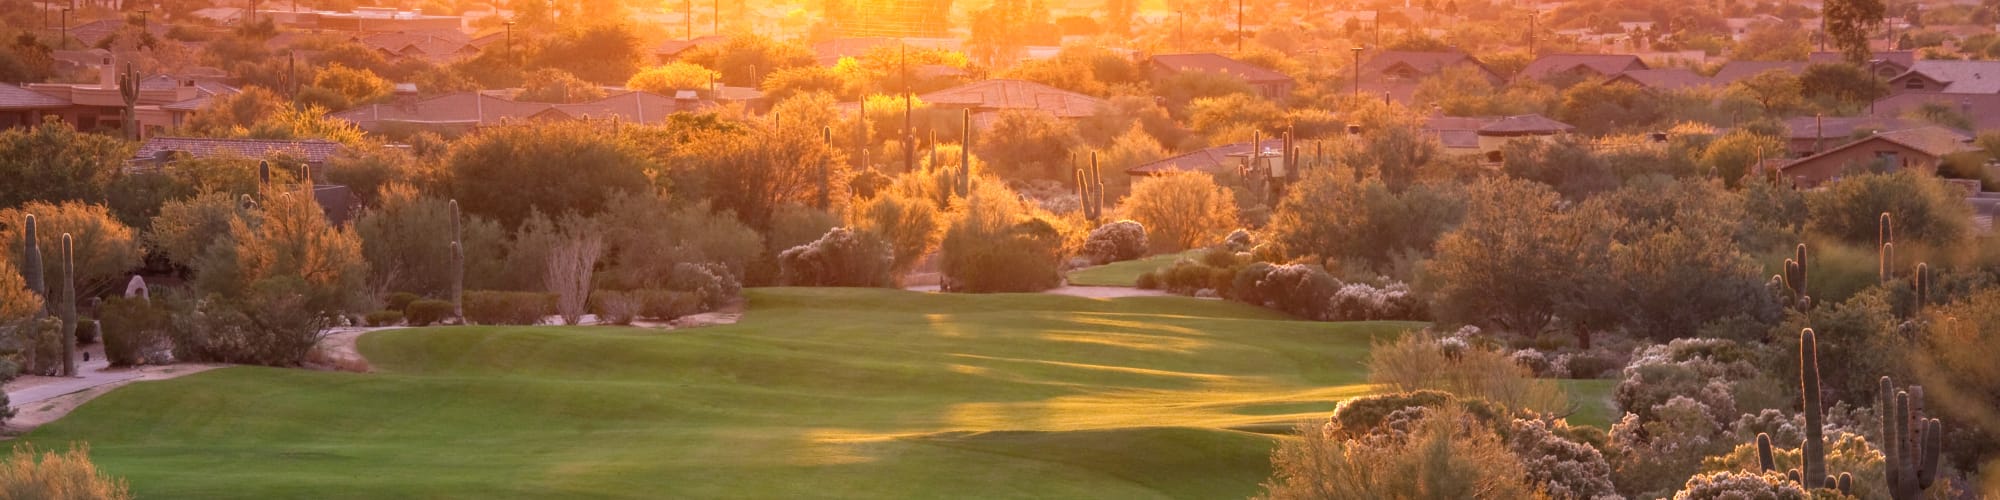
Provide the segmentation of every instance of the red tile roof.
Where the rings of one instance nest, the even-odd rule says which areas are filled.
[[[1625,54],[1549,54],[1536,59],[1525,67],[1517,77],[1523,78],[1542,79],[1580,68],[1587,68],[1601,75],[1611,75],[1635,69],[1648,69],[1647,65],[1637,56]]]
[[[1371,75],[1379,75],[1396,67],[1407,67],[1422,75],[1436,74],[1448,68],[1462,65],[1475,67],[1497,79],[1497,75],[1475,58],[1463,52],[1454,50],[1434,52],[1398,51],[1380,51],[1370,58],[1362,65],[1361,71],[1365,80]]]
[[[330,117],[351,122],[365,130],[376,131],[382,124],[397,123],[428,125],[452,125],[474,127],[498,125],[506,121],[541,119],[617,118],[626,121],[645,123],[658,123],[674,113],[700,110],[711,104],[705,101],[690,102],[644,92],[627,92],[584,103],[558,104],[514,101],[480,93],[463,92],[412,101],[375,104],[330,114]]]
[[[996,79],[976,82],[919,95],[918,99],[933,105],[968,108],[985,111],[1012,110],[1037,110],[1046,112],[1060,118],[1079,118],[1093,115],[1107,103],[1101,99],[1032,82],[1017,80]]]
[[[176,152],[188,154],[198,158],[230,155],[248,158],[264,158],[277,152],[292,155],[310,164],[321,164],[342,148],[338,143],[322,140],[284,140],[217,138],[156,137],[146,139],[134,155],[133,160],[148,161],[156,158],[162,152]]]
[[[1722,66],[1712,79],[1721,85],[1728,85],[1770,71],[1776,70],[1797,73],[1803,71],[1810,63],[1799,61],[1730,61]]]
[[[1716,85],[1713,80],[1685,68],[1666,68],[1627,71],[1607,78],[1606,82],[1629,82],[1643,88],[1663,90],[1675,90]]]
[[[1781,166],[1779,170],[1789,170],[1799,166],[1811,163],[1838,152],[1863,144],[1875,141],[1886,141],[1898,144],[1934,157],[1941,157],[1953,154],[1977,151],[1981,149],[1969,143],[1969,138],[1960,133],[1947,128],[1935,126],[1929,126],[1878,134],[1850,142],[1819,153],[1796,160]]]
[[[1188,72],[1193,71],[1228,74],[1237,76],[1250,83],[1291,82],[1292,77],[1273,70],[1212,53],[1192,53],[1190,54],[1168,54],[1152,56],[1151,60],[1153,64],[1174,72]]]
[[[1128,175],[1143,176],[1155,176],[1177,171],[1199,171],[1213,173],[1233,172],[1242,160],[1231,156],[1248,154],[1252,150],[1250,142],[1244,142],[1208,148],[1132,167],[1125,170]],[[1269,139],[1262,142],[1263,150],[1281,149],[1284,142],[1280,139]]]
[[[68,100],[31,90],[12,84],[0,84],[0,110],[19,110],[46,109],[67,107],[71,104]]]

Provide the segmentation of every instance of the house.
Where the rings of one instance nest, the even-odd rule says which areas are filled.
[[[1244,164],[1243,160],[1253,149],[1250,142],[1244,142],[1212,147],[1126,168],[1125,173],[1135,177],[1149,177],[1166,175],[1173,172],[1190,171],[1207,172],[1219,178],[1237,175]],[[1269,139],[1261,142],[1259,150],[1268,151],[1283,148],[1283,139]]]
[[[270,19],[274,24],[308,30],[364,32],[456,31],[464,28],[463,18],[455,15],[438,15],[424,14],[421,9],[406,11],[391,7],[356,7],[351,12],[272,10],[259,10],[254,14],[258,20]]]
[[[1779,167],[1780,176],[1795,182],[1799,187],[1815,187],[1837,179],[1851,169],[1875,166],[1891,171],[1914,170],[1934,174],[1946,157],[1964,153],[1975,153],[1981,150],[1968,142],[1963,134],[1941,127],[1932,126],[1883,133],[1852,141],[1837,147],[1784,164]]]
[[[1551,140],[1574,131],[1577,127],[1536,114],[1529,114],[1498,118],[1480,127],[1475,133],[1478,139],[1479,147],[1487,162],[1498,162],[1502,160],[1500,148],[1510,141],[1521,140]]]
[[[1492,122],[1494,119],[1475,117],[1457,117],[1436,115],[1427,118],[1421,130],[1426,134],[1438,140],[1445,153],[1452,156],[1464,156],[1481,154],[1480,139],[1477,132],[1481,128]]]
[[[1758,26],[1784,23],[1783,19],[1770,14],[1758,14],[1750,17],[1725,18],[1724,23],[1728,29],[1730,37],[1735,41],[1741,41],[1748,36],[1750,31]]]
[[[77,40],[83,47],[97,47],[106,40],[111,38],[127,26],[136,26],[134,22],[121,18],[100,20],[69,27],[68,32],[69,36]],[[144,30],[163,43],[170,28],[166,23],[156,22],[147,22]]]
[[[339,143],[316,139],[300,140],[176,137],[153,137],[145,140],[127,163],[137,166],[165,167],[176,157],[195,158],[233,157],[256,159],[265,159],[280,155],[303,163],[313,169],[315,180],[323,180],[320,170],[328,160],[343,148]]]
[[[210,158],[227,157],[257,159],[283,158],[303,163],[314,180],[311,185],[315,199],[329,222],[336,225],[346,224],[357,211],[357,200],[346,186],[325,183],[325,163],[343,148],[339,143],[323,140],[287,140],[169,137],[154,137],[146,140],[127,163],[130,168],[151,169],[171,168],[174,162],[184,158]]]
[[[11,84],[0,84],[0,128],[11,128],[30,127],[40,124],[45,116],[59,116],[60,111],[70,107],[71,103],[67,100]]]
[[[720,43],[726,41],[726,37],[719,35],[709,35],[686,40],[668,40],[661,43],[654,48],[653,53],[659,63],[663,64],[672,62],[677,60],[690,51],[705,45]]]
[[[1551,54],[1542,56],[1529,63],[1516,78],[1546,81],[1586,81],[1600,79],[1629,71],[1649,69],[1642,59],[1634,55],[1612,54]]]
[[[1887,80],[1891,93],[1916,92],[1933,92],[1949,94],[2000,94],[2000,61],[1975,61],[1926,60],[1915,62],[1908,70]]]
[[[415,32],[377,33],[361,37],[357,42],[377,51],[389,60],[413,59],[436,63],[447,63],[476,56],[480,50],[477,46],[472,45],[470,37],[458,31],[423,31]]]
[[[1521,139],[1550,140],[1574,131],[1576,127],[1535,114],[1502,117],[1459,117],[1436,115],[1426,119],[1422,131],[1438,140],[1446,153],[1455,156],[1481,155],[1486,162],[1501,162],[1501,148],[1508,142]]]
[[[1148,66],[1155,79],[1164,80],[1188,72],[1218,73],[1236,76],[1248,83],[1267,99],[1278,100],[1289,98],[1297,84],[1289,75],[1213,53],[1155,55],[1151,57]]]
[[[1881,118],[1896,118],[1910,115],[1926,105],[1939,106],[1956,110],[1961,115],[1970,119],[1975,130],[1979,131],[2000,130],[2000,94],[1950,94],[1938,92],[1906,92],[1888,96],[1876,101],[1869,107],[1871,116]]]
[[[1893,78],[1910,70],[1916,62],[1915,51],[1874,51],[1871,56],[1868,65],[1870,71],[1879,77],[1885,79]],[[1809,64],[1842,64],[1847,62],[1844,53],[1829,51],[1816,51],[1809,55],[1808,60]]]
[[[1435,52],[1396,51],[1382,51],[1369,58],[1360,68],[1361,79],[1365,81],[1388,82],[1417,82],[1440,73],[1449,68],[1470,68],[1496,86],[1504,84],[1504,79],[1476,59],[1463,52],[1454,50]]]
[[[1802,72],[1812,63],[1801,61],[1731,61],[1724,64],[1711,79],[1719,86],[1727,86],[1746,79],[1771,71],[1782,71],[1795,74]]]
[[[974,121],[980,126],[989,125],[998,113],[1006,111],[1026,111],[1039,112],[1063,119],[1077,119],[1092,116],[1108,104],[1103,99],[1022,80],[995,79],[970,83],[916,96],[920,100],[938,108],[971,110],[974,114]]]
[[[699,98],[692,92],[670,97],[644,92],[627,92],[584,103],[558,104],[515,101],[481,92],[462,92],[426,98],[416,98],[414,89],[400,90],[390,103],[379,103],[333,113],[329,117],[354,123],[360,129],[373,133],[393,131],[424,130],[447,134],[465,133],[476,129],[509,123],[549,120],[609,119],[635,123],[659,123],[676,113],[702,110],[713,106],[713,101]]]
[[[37,83],[24,86],[26,90],[52,97],[67,104],[60,108],[36,107],[28,111],[37,116],[55,116],[82,131],[109,132],[122,128],[126,104],[117,81],[118,71],[124,67],[107,57],[98,67],[99,79],[94,83]],[[233,92],[233,87],[209,81],[206,89],[194,79],[177,77],[149,77],[142,80],[133,111],[135,125],[139,127],[138,136],[142,138],[179,125],[193,109],[188,106],[167,106],[213,95],[217,92]],[[15,98],[35,102],[34,106],[43,106],[44,101],[15,92]],[[37,124],[40,119],[17,114],[15,119],[32,119],[21,125]]]
[[[1930,123],[1895,117],[1862,116],[1858,117],[1796,117],[1785,121],[1787,144],[1786,157],[1795,158],[1807,156],[1847,143],[1857,138],[1887,132],[1927,127]],[[1770,152],[1770,156],[1776,157],[1778,152]]]
[[[1642,88],[1655,90],[1668,91],[1707,87],[1716,85],[1713,79],[1701,75],[1685,68],[1663,68],[1626,71],[1607,78],[1604,83],[1626,83]]]

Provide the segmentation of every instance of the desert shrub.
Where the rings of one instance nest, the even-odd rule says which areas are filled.
[[[384,300],[386,305],[386,309],[392,311],[404,311],[412,303],[422,299],[423,297],[413,293],[407,292],[396,292],[388,295]]]
[[[828,231],[818,239],[783,251],[779,256],[780,282],[788,286],[823,286],[882,287],[891,285],[891,271],[894,261],[893,248],[872,234],[836,227]]]
[[[700,297],[694,293],[655,289],[631,291],[632,296],[640,302],[640,316],[653,319],[671,320],[701,312]]]
[[[12,340],[10,348],[14,351],[7,354],[9,362],[19,367],[20,374],[45,375],[57,375],[62,368],[62,325],[60,319],[53,317],[44,317],[37,319],[23,319],[14,321],[5,325]]]
[[[76,338],[76,343],[80,345],[87,345],[96,342],[101,335],[101,325],[98,320],[84,318],[78,319],[74,334]]]
[[[1523,480],[1527,476],[1524,467],[1490,427],[1464,424],[1474,418],[1459,410],[1447,408],[1406,411],[1398,428],[1384,435],[1349,439],[1337,425],[1302,424],[1298,429],[1301,438],[1282,441],[1272,457],[1273,475],[1265,484],[1265,498],[1280,499],[1358,498],[1527,498],[1534,495],[1534,487]]]
[[[403,323],[405,320],[404,313],[394,310],[383,310],[369,313],[363,317],[364,321],[367,326],[372,327],[381,327],[394,326]]]
[[[752,263],[764,262],[767,255],[763,237],[730,211],[713,209],[705,203],[677,204],[663,196],[628,194],[612,196],[604,213],[598,215],[592,223],[566,221],[557,225],[572,238],[580,236],[581,226],[589,226],[602,233],[604,245],[602,287],[614,289],[639,289],[669,287],[683,263],[720,263],[723,273],[740,283],[747,278]],[[808,220],[797,224],[814,224]]]
[[[125,482],[100,471],[90,459],[88,445],[78,445],[65,452],[48,451],[37,455],[33,446],[16,446],[4,463],[0,465],[0,499],[122,500],[132,497]]]
[[[1275,266],[1255,282],[1256,296],[1264,300],[1263,305],[1306,319],[1317,320],[1330,319],[1331,298],[1338,290],[1340,282],[1317,266],[1297,264]]]
[[[1160,281],[1159,277],[1153,272],[1147,272],[1139,275],[1135,282],[1135,287],[1144,290],[1161,290],[1163,285]]]
[[[1244,229],[1236,229],[1230,233],[1223,239],[1222,246],[1233,252],[1251,252],[1256,246],[1253,235],[1248,231]]]
[[[1491,401],[1516,410],[1529,410],[1545,414],[1555,414],[1567,409],[1567,400],[1560,387],[1552,381],[1534,378],[1533,373],[1515,363],[1508,353],[1475,345],[1467,337],[1456,335],[1441,336],[1426,332],[1412,332],[1392,341],[1376,341],[1367,362],[1370,383],[1383,384],[1397,391],[1440,390],[1464,397]]]
[[[1396,254],[1407,253],[1429,256],[1440,238],[1465,217],[1467,198],[1455,183],[1415,184],[1406,189],[1394,190],[1378,177],[1357,180],[1355,176],[1324,169],[1307,171],[1302,180],[1288,190],[1272,215],[1267,235],[1270,242],[1278,243],[1296,255],[1311,255],[1364,264],[1379,268],[1387,266]]]
[[[1371,432],[1381,426],[1389,417],[1391,413],[1411,407],[1438,408],[1457,403],[1459,399],[1451,393],[1433,390],[1413,391],[1371,395],[1352,398],[1342,402],[1337,406],[1330,421],[1337,426],[1345,437],[1357,437]]]
[[[1426,306],[1409,288],[1407,284],[1396,282],[1380,286],[1363,283],[1348,283],[1341,286],[1331,298],[1331,318],[1336,321],[1391,320],[1414,320],[1424,318]]]
[[[436,297],[448,295],[451,291],[454,268],[452,249],[454,229],[458,230],[466,276],[479,280],[483,266],[499,260],[506,233],[498,223],[480,216],[460,214],[460,220],[454,220],[449,200],[420,193],[409,184],[393,183],[384,187],[374,203],[351,224],[352,230],[361,238],[363,255],[369,263],[373,274],[369,283],[378,289],[404,291]],[[409,297],[391,297],[389,309],[402,311],[397,301]]]
[[[548,290],[556,294],[556,312],[567,325],[578,325],[587,309],[589,292],[593,290],[592,281],[597,264],[603,253],[603,240],[593,234],[576,236],[555,247],[551,253],[545,281]]]
[[[1567,378],[1584,379],[1601,378],[1610,373],[1616,373],[1623,365],[1619,360],[1597,354],[1585,352],[1567,355],[1560,364],[1560,368]]]
[[[1900,249],[1906,241],[1938,248],[1949,248],[1969,235],[1970,208],[1962,198],[1932,176],[1915,172],[1899,172],[1891,174],[1871,174],[1848,176],[1808,195],[1806,200],[1810,218],[1808,228],[1854,244],[1872,245],[1876,243],[1878,215],[1887,212],[1893,217],[1896,241]]]
[[[1713,413],[1719,424],[1738,415],[1735,389],[1737,385],[1764,377],[1758,367],[1764,362],[1765,355],[1749,346],[1722,339],[1677,339],[1667,344],[1653,345],[1639,351],[1622,372],[1622,379],[1614,393],[1614,400],[1620,409],[1637,415],[1642,422],[1655,420],[1652,409],[1677,396],[1691,397]]]
[[[942,243],[941,270],[951,290],[978,293],[1007,292],[1035,292],[1055,287],[1061,283],[1060,266],[1064,237],[1056,224],[1026,205],[1016,194],[992,182],[980,182],[967,200],[965,211],[949,225]]]
[[[1733,445],[1720,438],[1715,412],[1701,403],[1684,396],[1675,397],[1650,409],[1653,419],[1641,420],[1637,414],[1628,413],[1611,428],[1607,450],[1612,458],[1614,482],[1627,497],[1657,498],[1665,496],[1696,471],[1705,457],[1727,450]]]
[[[1540,419],[1513,419],[1507,441],[1509,448],[1521,461],[1530,483],[1536,485],[1554,499],[1590,500],[1600,498],[1614,497],[1617,493],[1611,479],[1611,467],[1600,451],[1588,444],[1565,437],[1560,431],[1567,424]]]
[[[1143,179],[1135,184],[1130,195],[1121,202],[1119,212],[1141,224],[1148,232],[1148,240],[1155,249],[1171,252],[1212,244],[1216,239],[1237,226],[1235,198],[1216,184],[1212,176],[1203,172],[1187,172]]]
[[[1884,455],[1860,435],[1836,428],[1825,435],[1825,467],[1830,475],[1845,473],[1852,475],[1853,497],[1866,499],[1890,497],[1887,487]],[[1735,448],[1723,454],[1709,457],[1703,460],[1701,472],[1705,474],[1724,472],[1756,473],[1760,470],[1755,434],[1749,434],[1749,440],[1740,442]],[[1802,437],[1783,436],[1772,434],[1774,471],[1787,471],[1802,467],[1803,454],[1797,444],[1804,442]]]
[[[618,325],[628,325],[643,311],[643,303],[637,294],[610,290],[597,290],[591,296],[592,308],[600,323]]]
[[[552,314],[554,300],[550,294],[534,292],[478,291],[466,291],[463,298],[465,319],[472,324],[497,325],[532,325],[541,323],[546,317]]]
[[[1683,488],[1671,496],[1675,500],[1720,500],[1743,499],[1778,500],[1806,500],[1812,498],[1800,484],[1789,480],[1783,474],[1775,472],[1721,472],[1695,476],[1688,479]]]
[[[453,311],[453,304],[447,301],[426,299],[412,302],[403,310],[404,316],[408,321],[410,326],[421,327],[440,323],[452,317]]]
[[[927,254],[936,249],[940,238],[941,221],[938,209],[933,201],[905,193],[901,190],[892,190],[861,203],[854,212],[852,226],[859,230],[871,233],[889,243],[895,253],[891,272],[898,277],[907,274]]]
[[[178,360],[281,366],[298,366],[317,344],[333,318],[309,309],[305,292],[308,287],[301,279],[293,277],[260,281],[243,299],[231,301],[208,301],[190,314],[178,315],[173,333],[173,354]]]
[[[1103,225],[1088,233],[1082,253],[1094,265],[1101,265],[1109,263],[1136,259],[1145,255],[1148,247],[1148,242],[1145,226],[1137,222],[1129,220],[1122,220]]]
[[[174,323],[173,313],[168,307],[156,307],[149,300],[115,297],[107,300],[101,305],[98,312],[103,330],[105,355],[112,366],[130,366],[144,363],[150,351],[158,347],[161,341],[169,336]]]
[[[676,265],[668,285],[669,289],[693,294],[700,311],[714,310],[733,300],[741,294],[742,283],[735,275],[731,274],[725,265],[717,263],[691,263],[685,262]]]

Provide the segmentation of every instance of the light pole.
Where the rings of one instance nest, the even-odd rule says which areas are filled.
[[[137,11],[141,16],[141,20],[140,27],[144,30],[148,30],[149,18],[150,9],[141,9]]]
[[[1364,49],[1360,46],[1356,46],[1351,48],[1354,58],[1354,68],[1353,73],[1354,79],[1352,83],[1353,87],[1352,94],[1358,98],[1361,63],[1361,56]]]
[[[1240,53],[1243,51],[1243,41],[1245,35],[1244,20],[1244,0],[1239,0],[1237,18],[1238,23],[1237,44],[1237,52]]]
[[[516,22],[511,19],[503,22],[505,29],[505,37],[507,54],[510,61],[513,59],[514,54],[514,50],[511,33],[513,27]]]
[[[67,34],[68,28],[68,24],[67,19],[73,8],[66,8],[62,10],[61,23],[61,34],[60,45],[63,50],[67,50],[67,46],[68,38]]]

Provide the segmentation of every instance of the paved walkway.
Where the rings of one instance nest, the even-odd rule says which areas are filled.
[[[1104,286],[1066,286],[1060,287],[1039,292],[1040,293],[1102,299],[1132,297],[1143,297],[1172,296],[1172,294],[1158,290],[1146,290],[1130,287]],[[940,287],[933,285],[906,286],[906,290],[924,292],[940,292]]]
[[[77,377],[22,376],[6,386],[10,406],[17,408],[105,385],[121,383],[141,378],[145,374],[134,370],[124,370],[110,371],[100,345],[85,346],[84,352],[90,353],[91,361],[79,363]]]

